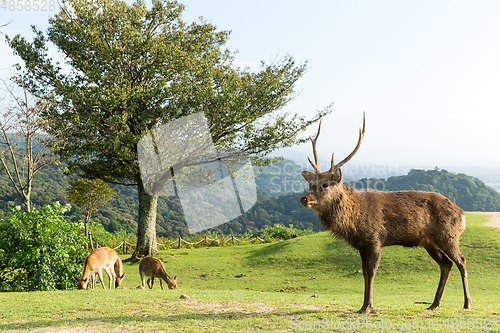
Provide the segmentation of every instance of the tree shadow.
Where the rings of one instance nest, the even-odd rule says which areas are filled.
[[[262,312],[252,311],[232,311],[213,313],[186,311],[187,313],[161,316],[157,315],[152,316],[148,316],[146,311],[129,315],[124,315],[86,318],[80,315],[74,318],[67,318],[60,320],[48,320],[28,321],[24,323],[12,323],[0,324],[0,331],[10,331],[55,328],[82,326],[89,327],[89,324],[95,323],[95,325],[112,323],[121,325],[141,323],[142,322],[155,322],[159,324],[163,323],[182,322],[184,327],[188,321],[222,321],[257,318],[268,319],[276,317],[283,318],[291,318],[299,316],[314,314],[333,316],[342,316],[343,311],[332,308],[322,308],[320,309],[303,309],[301,310],[293,309],[289,312],[281,311]],[[213,326],[213,323],[207,326]]]

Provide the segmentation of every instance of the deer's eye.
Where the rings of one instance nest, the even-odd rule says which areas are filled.
[[[327,188],[329,185],[329,183],[323,183],[322,186],[323,188]]]

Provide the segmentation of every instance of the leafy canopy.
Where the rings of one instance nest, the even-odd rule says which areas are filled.
[[[86,217],[86,222],[88,222],[93,211],[96,208],[107,203],[116,193],[115,189],[110,188],[108,184],[99,179],[92,180],[84,178],[69,179],[70,187],[68,190],[68,201],[72,202],[82,209]]]
[[[86,177],[103,179],[108,182],[139,182],[139,172],[136,149],[139,139],[154,128],[183,116],[203,111],[208,121],[214,143],[223,148],[237,148],[251,155],[259,163],[269,163],[265,156],[277,148],[290,146],[304,141],[296,135],[322,116],[332,111],[330,107],[318,112],[312,120],[296,115],[279,112],[294,96],[293,84],[306,72],[306,64],[297,65],[292,57],[286,56],[273,65],[262,62],[259,72],[233,66],[234,54],[223,47],[230,35],[230,31],[217,31],[216,27],[206,22],[187,24],[181,17],[184,6],[176,2],[153,0],[149,11],[144,2],[139,0],[130,5],[118,0],[65,0],[59,13],[49,20],[50,26],[46,36],[33,26],[36,36],[31,43],[20,35],[8,40],[14,52],[23,59],[25,68],[25,83],[35,95],[49,99],[53,107],[44,114],[52,126],[50,131],[60,133],[64,138],[55,147],[56,152],[68,161],[69,171],[83,171]],[[69,70],[64,70],[48,56],[47,42],[53,43],[63,55]]]

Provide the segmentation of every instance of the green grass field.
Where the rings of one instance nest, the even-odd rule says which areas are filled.
[[[499,331],[500,311],[500,231],[480,224],[487,220],[484,216],[467,213],[467,229],[461,237],[461,250],[466,257],[473,310],[464,310],[460,274],[454,265],[439,309],[432,311],[425,310],[426,305],[415,302],[432,302],[439,279],[439,267],[422,248],[389,247],[383,249],[381,263],[375,279],[374,294],[374,311],[368,315],[359,315],[355,313],[362,305],[364,285],[359,254],[344,242],[333,238],[327,232],[276,243],[227,247],[171,250],[159,253],[169,274],[178,276],[178,290],[161,290],[157,281],[153,290],[132,289],[141,284],[137,263],[125,265],[126,277],[123,282],[124,289],[103,291],[99,284],[98,290],[19,293],[0,293],[0,331],[71,332],[196,332],[203,330],[227,332],[242,331],[331,331],[352,332],[379,331],[468,332]],[[181,294],[189,295],[190,300],[180,299]]]

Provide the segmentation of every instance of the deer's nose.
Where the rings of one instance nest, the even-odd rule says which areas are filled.
[[[300,201],[302,204],[306,204],[307,203],[309,199],[305,196],[303,196],[300,200]]]

